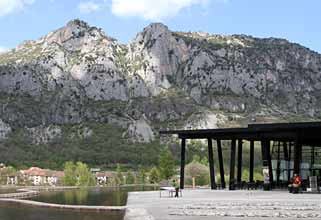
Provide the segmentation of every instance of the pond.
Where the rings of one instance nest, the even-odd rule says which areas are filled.
[[[127,196],[129,191],[145,191],[152,190],[155,188],[148,186],[133,186],[129,187],[113,188],[102,187],[98,187],[79,189],[50,192],[42,192],[39,196],[31,198],[30,200],[42,202],[59,204],[76,205],[81,205],[104,206],[121,206],[126,205],[127,201]]]
[[[84,211],[86,212],[67,210],[55,209],[41,208],[22,205],[16,205],[18,204],[11,205],[4,203],[0,202],[0,219],[3,220],[122,220],[125,212],[98,212]]]
[[[0,194],[14,193],[18,191],[17,190],[16,188],[0,188]]]
[[[128,192],[133,191],[145,191],[156,190],[156,188],[149,186],[133,186],[129,187],[116,188],[98,187],[60,191],[47,191],[41,192],[39,196],[28,199],[30,200],[58,204],[81,205],[115,206],[121,206],[126,205]],[[122,220],[124,215],[124,211],[97,212],[93,211],[82,211],[42,208],[33,206],[19,205],[15,204],[13,205],[0,202],[0,220]]]

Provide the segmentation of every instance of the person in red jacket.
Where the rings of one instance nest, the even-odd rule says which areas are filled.
[[[293,185],[298,187],[301,186],[301,181],[302,183],[301,178],[299,175],[295,174],[293,178]]]
[[[302,181],[300,176],[298,174],[294,174],[294,177],[292,179],[292,184],[289,185],[289,191],[293,193],[298,193],[301,186]]]

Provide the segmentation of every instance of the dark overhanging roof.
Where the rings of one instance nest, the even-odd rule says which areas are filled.
[[[296,122],[292,123],[268,123],[256,124],[258,123],[250,124],[249,123],[248,128],[265,129],[304,129],[309,128],[307,129],[314,128],[321,128],[321,122]]]
[[[321,146],[321,122],[299,122],[297,123],[281,123],[249,124],[248,127],[238,128],[228,128],[210,129],[188,130],[162,130],[158,133],[161,135],[177,134],[179,138],[192,139],[209,139],[207,138],[225,140],[237,139],[241,139],[259,141],[263,139],[268,139],[278,141],[291,141],[300,140],[303,144],[312,145],[317,145]]]

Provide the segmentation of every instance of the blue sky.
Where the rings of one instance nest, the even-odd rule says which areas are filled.
[[[285,38],[293,42],[299,43],[321,54],[321,0],[315,0],[198,0],[0,0],[0,25],[1,29],[0,40],[0,51],[5,49],[14,47],[24,40],[36,39],[64,25],[71,19],[78,18],[86,21],[91,25],[102,28],[108,35],[117,39],[122,43],[126,43],[135,37],[136,33],[140,31],[150,23],[160,21],[167,25],[171,30],[188,31],[202,31],[217,34],[245,34],[260,37],[276,37]]]

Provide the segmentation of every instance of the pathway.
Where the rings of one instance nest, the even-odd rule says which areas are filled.
[[[262,219],[266,220],[275,219],[321,219],[321,194],[290,194],[286,191],[231,191],[191,190],[183,190],[183,198],[177,198],[159,197],[159,192],[131,192],[128,199],[125,220],[184,220],[198,220],[221,219],[225,220],[244,219]]]

